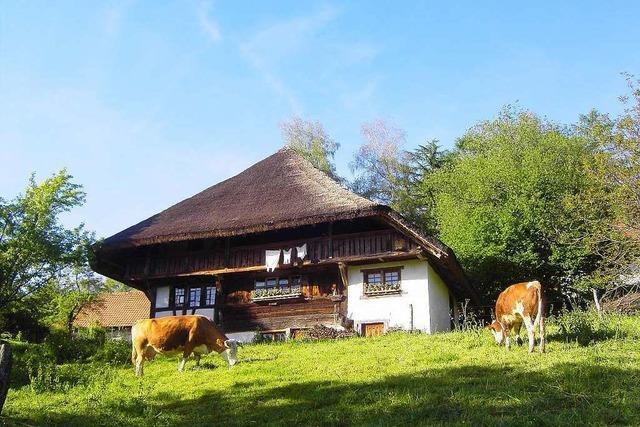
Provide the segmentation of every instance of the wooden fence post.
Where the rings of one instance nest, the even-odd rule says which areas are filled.
[[[12,359],[11,347],[7,344],[2,344],[0,347],[0,412],[1,414],[8,390],[9,384],[9,377],[11,369]]]

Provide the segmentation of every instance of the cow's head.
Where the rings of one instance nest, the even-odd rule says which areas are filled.
[[[237,341],[232,339],[224,340],[224,350],[220,354],[227,362],[230,367],[236,364],[237,360],[237,349],[238,345]]]
[[[504,342],[504,338],[505,338],[502,326],[499,321],[493,321],[488,327],[491,331],[495,339],[497,344],[500,345]]]

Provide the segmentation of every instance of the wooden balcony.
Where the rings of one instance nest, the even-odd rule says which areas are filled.
[[[307,244],[307,257],[302,265],[332,263],[342,260],[353,260],[380,255],[411,253],[419,249],[413,242],[394,230],[384,230],[372,232],[337,235],[330,237],[322,237],[250,246],[231,247],[226,250],[211,250],[195,251],[160,257],[132,258],[127,264],[126,277],[130,279],[157,278],[199,274],[221,274],[237,271],[262,271],[265,267],[265,249],[286,249]]]

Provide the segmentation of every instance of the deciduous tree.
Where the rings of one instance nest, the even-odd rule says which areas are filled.
[[[75,228],[67,228],[60,221],[61,214],[83,204],[85,196],[81,186],[73,182],[66,170],[61,171],[37,184],[33,175],[30,179],[26,191],[11,201],[0,200],[0,309],[6,308],[9,304],[17,302],[30,295],[61,275],[65,268],[82,263],[86,247],[92,240],[91,235],[85,231],[82,225]]]
[[[298,117],[294,117],[281,123],[280,126],[284,143],[299,153],[308,160],[317,168],[341,183],[341,179],[337,174],[334,162],[334,156],[339,147],[339,143],[335,141],[328,135],[320,122],[316,121],[308,121]]]

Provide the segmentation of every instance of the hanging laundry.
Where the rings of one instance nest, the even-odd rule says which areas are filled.
[[[265,256],[267,272],[269,272],[274,271],[276,267],[277,268],[279,261],[281,250],[266,250],[265,252]]]
[[[286,250],[283,250],[283,264],[290,264],[291,260],[291,254],[292,250],[290,249]]]
[[[307,255],[307,245],[306,243],[301,246],[297,247],[296,246],[297,258],[300,259],[302,262]]]

